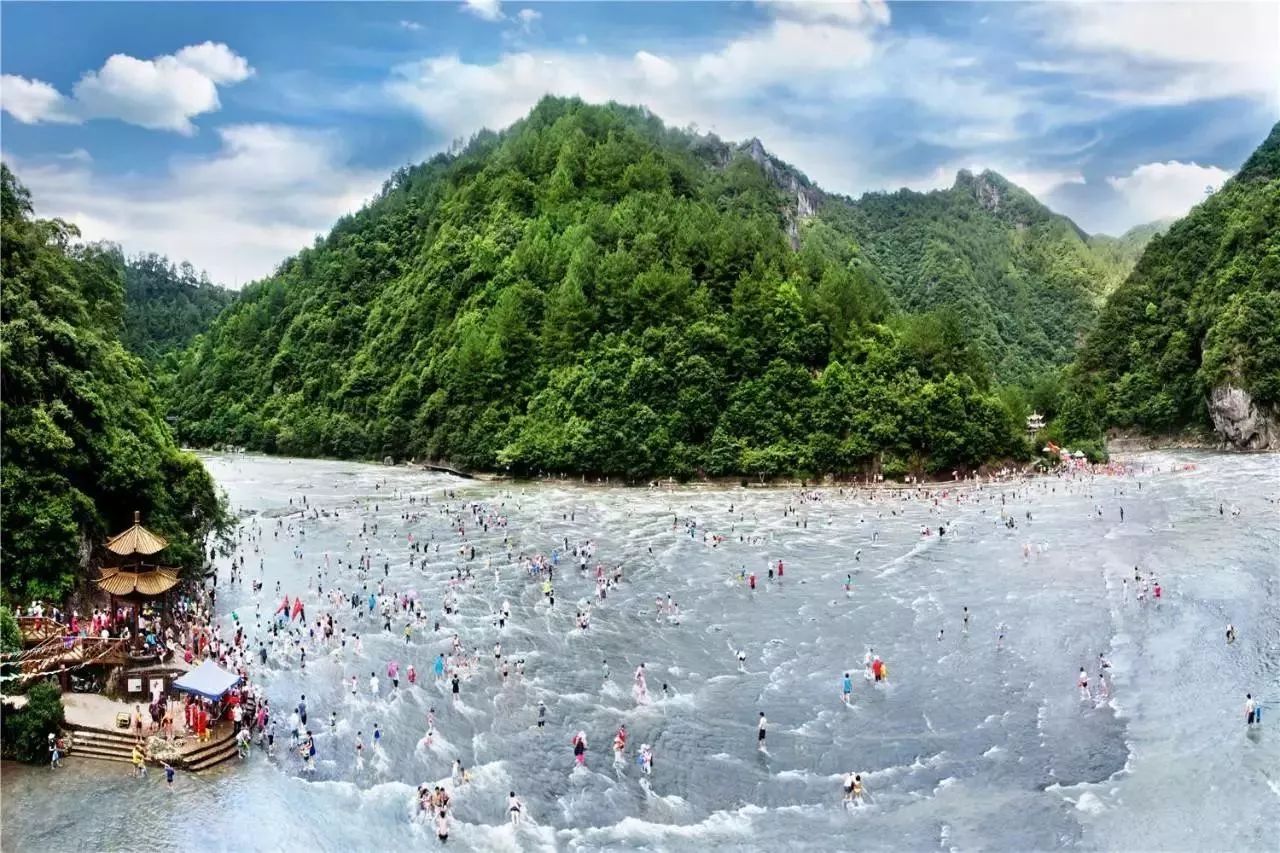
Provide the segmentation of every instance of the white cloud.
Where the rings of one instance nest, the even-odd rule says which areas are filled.
[[[526,33],[531,31],[534,23],[542,17],[541,13],[530,8],[524,8],[519,11],[517,16],[522,28]]]
[[[1218,167],[1173,161],[1148,163],[1138,166],[1127,175],[1107,178],[1107,182],[1121,194],[1137,222],[1182,217],[1193,206],[1204,199],[1208,187],[1216,189],[1233,174]]]
[[[244,124],[220,128],[221,148],[212,155],[174,159],[162,175],[104,174],[94,170],[91,163],[79,158],[11,162],[17,175],[30,188],[38,215],[63,218],[79,225],[86,240],[108,240],[120,243],[129,254],[153,250],[207,269],[213,279],[233,287],[269,274],[279,262],[311,243],[317,234],[327,232],[337,217],[356,209],[379,188],[386,172],[353,167],[336,136],[278,125]]]
[[[6,74],[0,77],[0,106],[21,123],[31,124],[43,121],[52,122],[75,123],[79,121],[70,111],[67,101],[52,85],[38,80],[29,80],[21,76]]]
[[[1125,104],[1140,105],[1182,104],[1210,98],[1243,97],[1263,100],[1280,106],[1280,4],[1269,2],[1226,2],[1218,3],[1045,3],[1033,8],[1046,41],[1075,52],[1077,56],[1059,63],[1067,73],[1095,75],[1098,84],[1091,94]],[[1093,61],[1091,73],[1085,63]]]
[[[449,138],[464,136],[483,127],[502,128],[521,117],[544,95],[577,96],[594,103],[609,101],[645,105],[673,126],[695,125],[734,141],[759,135],[776,154],[799,165],[826,186],[838,190],[866,185],[858,180],[861,163],[853,144],[832,145],[820,124],[844,103],[853,105],[869,91],[870,65],[877,55],[873,35],[887,20],[888,10],[879,2],[836,5],[827,13],[792,3],[768,6],[773,19],[728,41],[700,50],[641,50],[633,52],[595,52],[571,49],[544,49],[506,52],[491,62],[470,62],[450,53],[395,67],[386,90]],[[760,109],[760,99],[767,97],[776,109]],[[960,108],[947,104],[953,114]]]
[[[423,25],[419,22],[405,19],[401,19],[397,24],[403,29],[411,31],[419,31],[423,29]]]
[[[113,118],[150,129],[174,131],[188,136],[196,131],[191,118],[220,108],[218,86],[241,82],[254,73],[247,61],[223,44],[208,42],[183,48],[176,53],[144,61],[124,54],[111,55],[99,70],[86,72],[73,87],[69,98],[45,82],[5,74],[3,80],[3,108],[23,123],[55,122],[76,123],[95,118]]]
[[[501,10],[501,0],[464,0],[462,9],[467,12],[487,21],[495,22],[505,18]]]
[[[180,64],[196,70],[215,83],[220,84],[229,84],[241,82],[251,76],[253,72],[246,59],[234,53],[224,44],[207,41],[201,44],[184,47],[174,55],[174,59]]]

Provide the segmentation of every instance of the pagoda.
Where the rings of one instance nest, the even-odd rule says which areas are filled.
[[[142,600],[163,595],[178,583],[178,569],[147,562],[144,558],[153,557],[168,546],[168,540],[142,526],[139,512],[135,511],[133,525],[121,533],[108,539],[106,543],[107,550],[118,558],[115,565],[103,567],[96,585],[111,597],[113,610],[116,599]]]

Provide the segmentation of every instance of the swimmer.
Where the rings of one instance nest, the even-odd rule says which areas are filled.
[[[1236,633],[1232,624],[1228,623],[1226,627],[1226,642],[1230,644],[1234,643],[1236,638]]]
[[[745,667],[747,656],[744,649],[739,649],[736,654],[738,662],[738,668],[740,672],[746,672]]]
[[[968,607],[964,605],[963,610],[963,619],[962,623],[963,627],[963,633],[967,634],[968,633],[970,618],[970,613]]]
[[[519,826],[524,806],[522,802],[517,798],[514,791],[510,791],[508,799],[508,813],[510,821],[513,827]]]
[[[1078,680],[1078,684],[1081,694],[1081,699],[1089,699],[1091,696],[1088,685],[1088,679],[1086,671],[1084,667],[1081,667],[1079,671]]]

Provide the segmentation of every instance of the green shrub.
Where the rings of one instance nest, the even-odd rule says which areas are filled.
[[[64,709],[61,698],[61,692],[56,685],[50,682],[41,682],[31,687],[27,694],[27,704],[20,710],[6,711],[0,726],[2,735],[4,756],[30,763],[41,763],[49,760],[48,747],[48,734],[57,734],[64,723]]]

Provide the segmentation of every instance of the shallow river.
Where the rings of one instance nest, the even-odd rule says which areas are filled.
[[[438,846],[431,827],[414,819],[416,785],[447,779],[455,756],[475,774],[454,796],[453,850],[815,850],[1274,849],[1280,830],[1280,457],[1176,453],[1133,456],[1136,475],[990,486],[933,501],[898,493],[856,497],[826,488],[818,501],[800,501],[796,490],[724,488],[641,489],[476,483],[401,468],[242,456],[205,457],[249,531],[262,530],[260,553],[245,539],[246,576],[264,578],[263,593],[219,582],[219,617],[269,615],[283,593],[303,593],[309,619],[330,609],[363,638],[363,658],[309,649],[306,670],[280,650],[255,675],[267,688],[278,722],[277,750],[204,776],[181,774],[172,792],[157,771],[135,781],[123,766],[71,759],[62,771],[4,765],[2,813],[4,850],[91,849],[390,850]],[[367,548],[388,591],[414,591],[443,622],[404,639],[402,618],[385,634],[380,620],[329,604],[328,591],[361,586],[351,563]],[[556,568],[556,608],[507,556],[504,534],[516,558],[591,540],[598,561],[624,567],[623,585],[594,607],[589,631],[575,629],[575,606],[595,591],[567,555]],[[455,707],[431,675],[431,662],[456,633],[482,660]],[[308,776],[287,748],[286,715],[304,692],[317,739],[318,769]],[[513,618],[499,635],[505,653],[526,662],[526,675],[503,688],[493,666],[494,610],[509,599]],[[480,500],[509,519],[506,531],[467,523],[463,536],[440,509]],[[1096,689],[1099,653],[1111,661],[1109,698],[1082,699],[1075,677],[1083,665]],[[449,573],[469,565],[475,577],[458,592],[460,613],[445,619],[438,608]],[[389,659],[416,665],[420,682],[390,695],[384,669]],[[860,807],[841,806],[842,773],[861,772],[869,795]],[[1241,716],[1246,691],[1269,702],[1265,724],[1248,731]],[[876,686],[861,677],[869,646],[889,664],[889,682]],[[632,733],[626,764],[614,767],[608,743],[622,721]],[[356,730],[370,743],[375,722],[385,735],[360,770],[353,761]],[[506,795],[514,788],[531,817],[517,831],[505,822]],[[631,692],[632,671],[645,661],[653,702],[638,706]],[[1137,600],[1133,567],[1158,578],[1163,598]],[[574,770],[570,737],[581,728],[588,736],[587,768]],[[641,741],[655,745],[653,776],[644,780],[633,754]],[[680,607],[680,625],[655,616],[655,599],[670,594]],[[420,743],[430,706],[438,709],[437,736],[430,749]],[[283,516],[304,497],[328,517]],[[758,712],[769,717],[767,753],[755,748]],[[322,598],[313,587],[327,551],[332,562]],[[431,551],[410,566],[409,533]],[[840,700],[844,672],[855,680],[851,706]],[[549,707],[546,730],[534,727],[539,698]],[[786,577],[769,582],[768,565],[782,559]],[[383,679],[379,698],[367,692],[371,669]],[[744,569],[760,578],[754,594],[739,576]],[[474,561],[458,555],[462,543],[477,549]],[[360,675],[358,696],[342,682]],[[1228,621],[1240,638],[1224,642]],[[741,672],[733,650],[748,654]]]

